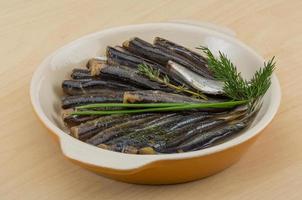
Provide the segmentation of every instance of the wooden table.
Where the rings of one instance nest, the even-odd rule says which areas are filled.
[[[2,62],[0,68],[0,137],[0,199],[100,199],[245,199],[302,199],[302,134],[299,128],[302,122],[302,54],[302,0],[248,0],[212,1],[208,0],[198,1],[162,1],[158,0],[146,1],[139,0],[119,1],[89,1],[67,0],[55,1],[49,0],[41,1],[1,0],[0,5],[0,53]],[[130,24],[170,20],[173,19],[184,19],[211,22],[233,29],[237,33],[239,38],[267,58],[276,55],[278,63],[277,74],[282,85],[283,99],[277,116],[255,144],[237,164],[219,174],[200,181],[184,184],[168,186],[143,186],[121,183],[98,176],[68,162],[61,154],[58,146],[49,136],[46,129],[38,121],[31,107],[29,95],[29,83],[33,72],[37,66],[46,56],[59,47],[79,37],[105,28]]]

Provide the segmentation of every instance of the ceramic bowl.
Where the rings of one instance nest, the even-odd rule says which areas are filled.
[[[60,145],[63,154],[73,162],[87,169],[107,177],[126,182],[144,184],[169,184],[186,182],[212,175],[228,167],[240,159],[240,158],[256,139],[264,128],[270,123],[277,111],[280,101],[280,89],[278,81],[275,75],[272,76],[272,84],[263,100],[263,105],[252,126],[237,137],[218,145],[198,151],[183,153],[152,155],[132,155],[105,150],[82,142],[70,136],[63,125],[60,113],[60,100],[62,95],[61,84],[62,80],[69,78],[70,71],[76,67],[84,67],[89,58],[96,56],[104,55],[106,46],[119,44],[132,37],[137,36],[151,42],[155,36],[160,36],[191,48],[201,45],[207,46],[215,53],[222,51],[234,62],[245,77],[249,78],[259,67],[263,66],[264,59],[247,46],[238,40],[233,33],[225,29],[220,29],[207,24],[188,24],[184,22],[178,23],[171,22],[167,23],[155,23],[135,25],[113,28],[105,30],[85,36],[70,43],[57,50],[42,62],[34,74],[31,82],[30,93],[33,107],[38,117],[56,138]]]

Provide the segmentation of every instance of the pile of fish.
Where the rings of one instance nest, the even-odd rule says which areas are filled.
[[[106,149],[125,153],[146,154],[186,152],[202,149],[222,142],[234,136],[249,125],[253,116],[247,114],[248,106],[238,106],[232,109],[208,109],[177,112],[151,113],[120,115],[108,115],[104,116],[94,115],[73,115],[69,114],[78,106],[95,103],[152,103],[171,102],[175,103],[182,102],[219,102],[228,100],[223,91],[223,84],[214,78],[207,66],[207,61],[202,55],[163,38],[155,37],[153,44],[138,38],[133,38],[124,42],[122,46],[112,47],[108,46],[106,50],[106,57],[98,57],[90,59],[85,68],[75,68],[71,73],[71,80],[63,80],[62,87],[65,95],[62,99],[63,121],[69,129],[72,136],[87,143]],[[187,94],[176,91],[141,74],[138,68],[138,64],[145,64],[155,69],[168,78],[171,83],[188,88],[193,91],[199,91],[208,96],[208,100],[197,99]]]

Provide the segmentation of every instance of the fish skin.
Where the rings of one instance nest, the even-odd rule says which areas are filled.
[[[135,148],[151,147],[153,148],[165,144],[165,135],[163,131],[160,131],[160,133],[157,129],[155,134],[155,130],[153,129],[147,128],[149,129],[144,129],[134,132],[129,132],[128,134],[124,135],[121,136],[117,138],[113,138],[113,139],[106,142],[106,144],[111,144],[125,143],[132,146],[137,147]]]
[[[134,147],[138,149],[145,147],[149,147],[153,148],[155,152],[164,153],[170,153],[178,151],[178,146],[183,143],[195,137],[201,130],[205,133],[215,128],[223,126],[228,122],[238,118],[244,116],[246,112],[246,108],[242,107],[233,109],[232,111],[226,112],[222,114],[204,113],[174,113],[163,115],[148,122],[137,126],[132,129],[127,134],[116,137],[106,142],[107,145],[126,144]],[[235,116],[233,117],[224,117],[226,116]]]
[[[147,59],[134,54],[121,47],[115,47],[115,48],[108,46],[106,50],[107,59],[107,63],[110,65],[118,65],[127,66],[132,68],[137,69],[139,64],[144,64],[149,66],[156,70],[159,70],[162,75],[164,75],[168,76],[171,83],[178,84],[183,84],[181,80],[177,80],[177,78],[170,75],[166,67]]]
[[[98,117],[97,119],[89,121],[85,123],[75,126],[70,129],[71,135],[83,141],[87,140],[88,139],[93,136],[100,131],[110,127],[118,123],[120,123],[128,120],[129,118],[129,116],[120,116],[116,115],[114,116],[106,116]]]
[[[159,149],[166,145],[166,141],[173,135],[169,135],[168,131],[185,118],[190,118],[191,114],[175,113],[163,115],[139,126],[134,128],[130,133],[113,139],[106,142],[106,144],[113,144],[125,142],[130,145],[138,148],[147,147],[151,147],[155,150]]]
[[[154,62],[138,56],[127,51],[122,51],[116,48],[108,46],[106,50],[106,54],[108,59],[107,62],[109,64],[114,65],[118,65],[127,66],[132,68],[137,69],[138,65],[141,64],[146,64],[156,69],[158,69],[162,72],[164,73],[167,71],[164,66],[162,66]]]
[[[228,118],[228,121],[220,126],[215,127],[204,132],[201,132],[192,137],[189,138],[185,141],[179,145],[165,149],[164,152],[170,152],[185,151],[189,151],[201,149],[211,146],[215,145],[217,141],[219,141],[238,133],[239,132],[244,129],[248,127],[252,122],[259,110],[256,110],[252,112],[247,111],[241,114],[241,115],[234,118]],[[238,109],[238,110],[233,113],[235,113],[241,109]]]
[[[192,149],[199,149],[208,146],[212,144],[216,141],[223,138],[228,137],[231,135],[236,133],[244,129],[247,125],[247,124],[243,122],[239,122],[235,124],[229,124],[223,127],[207,132],[206,133],[197,135],[184,143],[177,147],[178,150],[186,151],[190,151]]]
[[[106,145],[106,149],[113,151],[124,153],[133,154],[137,154],[139,150],[139,149],[136,148],[136,147],[129,145],[125,143],[119,143],[111,145]],[[101,147],[101,149],[104,144],[102,144],[98,146]]]
[[[171,51],[168,51],[161,48],[156,47],[153,45],[139,38],[135,37],[130,40],[123,43],[123,47],[127,49],[129,51],[135,54],[148,59],[165,66],[169,60],[172,60],[176,62],[185,63],[184,65],[188,65],[190,64],[186,62],[184,58],[180,58]]]
[[[70,115],[65,117],[64,116],[63,120],[66,126],[70,127],[77,126],[88,121],[94,120],[94,119],[98,118],[98,116],[94,116],[90,115],[86,116],[72,115]]]
[[[173,132],[173,131],[178,130],[185,131],[182,129],[186,128],[187,130],[190,126],[189,125],[194,123],[194,124],[207,119],[214,116],[215,115],[213,115],[209,113],[202,112],[198,112],[188,115],[182,119],[183,120],[173,126],[169,128],[168,132]]]
[[[112,92],[109,90],[114,90],[118,92],[129,90],[138,90],[139,88],[131,86],[131,85],[112,80],[64,80],[62,83],[62,87],[65,94],[71,95],[75,95],[96,94],[104,94]]]
[[[105,130],[101,131],[91,138],[86,141],[87,142],[90,144],[94,145],[98,145],[107,141],[114,137],[121,136],[119,135],[124,135],[129,133],[139,124],[146,122],[155,118],[159,116],[156,114],[154,114],[143,118],[137,119],[133,119],[117,125]]]
[[[113,92],[100,95],[83,95],[67,96],[62,99],[62,108],[64,109],[71,108],[83,105],[95,103],[122,103],[123,101],[123,92],[119,92],[113,91]]]
[[[207,67],[207,60],[202,55],[195,52],[185,47],[168,40],[160,37],[155,37],[153,44],[156,46],[167,49],[181,56],[182,56],[190,61],[194,64],[194,67],[189,70],[191,70],[207,78],[214,79],[213,75]]]
[[[173,72],[173,74],[181,79],[189,85],[197,90],[202,92],[206,94],[215,95],[224,95],[223,84],[222,82],[216,80],[210,79],[208,79],[197,74],[187,69],[183,66],[175,62],[171,61],[169,61],[167,65],[167,66],[172,74]]]
[[[172,91],[171,89],[165,86],[153,81],[141,74],[138,70],[125,66],[118,65],[112,66],[114,65],[103,64],[97,71],[96,69],[98,75],[96,75],[102,79],[109,79],[107,78],[114,80],[122,81],[126,83],[131,84],[130,83],[137,87],[144,89],[162,90],[165,91]]]
[[[172,113],[165,116],[165,115],[139,126],[135,128],[128,134],[110,140],[105,144],[110,144],[112,145],[118,143],[127,142],[127,144],[135,147],[140,148],[144,146],[154,148],[155,151],[163,153],[171,153],[172,151],[176,151],[177,145],[193,136],[202,129],[205,131],[214,127],[219,126],[226,121],[219,119],[221,120],[216,120],[215,118],[217,114],[207,113],[197,113]],[[190,132],[184,137],[183,134]],[[217,121],[213,124],[213,119]],[[194,129],[196,131],[189,132]]]
[[[145,117],[152,116],[152,114],[148,114],[144,113],[145,114],[129,115],[115,115],[98,117],[98,118],[92,121],[89,121],[78,126],[72,127],[71,130],[72,135],[76,136],[80,139],[85,141],[98,133],[102,131],[118,124],[126,122],[130,120],[134,120],[139,119]]]
[[[180,134],[172,140],[167,143],[166,148],[167,149],[163,149],[162,152],[166,152],[175,151],[175,149],[178,149],[179,145],[182,143],[198,134],[204,133],[210,129],[223,125],[225,122],[222,120],[216,120],[210,119],[208,120],[199,122],[198,125],[192,125],[187,128],[187,131],[183,132],[183,134]]]
[[[247,110],[243,107],[245,106],[240,106],[240,108],[236,108],[230,111],[226,112],[222,114],[210,114],[202,115],[199,117],[197,116],[195,120],[193,117],[193,120],[189,119],[192,122],[187,124],[181,125],[181,127],[177,127],[171,130],[170,130],[172,135],[173,134],[177,136],[172,140],[168,142],[165,148],[167,149],[163,149],[160,151],[167,151],[165,152],[174,151],[177,146],[193,137],[194,137],[199,134],[202,134],[216,128],[227,125],[228,124],[235,120],[240,120],[246,116],[247,114]]]
[[[106,140],[106,144],[112,144],[119,143],[127,141],[127,144],[131,144],[131,145],[139,148],[147,145],[147,141],[143,141],[146,143],[142,143],[142,141],[139,141],[137,137],[139,135],[140,137],[150,133],[150,130],[153,134],[156,126],[161,126],[166,125],[170,123],[177,123],[176,121],[182,117],[182,115],[181,114],[173,113],[169,113],[167,114],[159,114],[154,118],[143,123],[137,124],[137,126],[133,127],[129,130],[128,131],[129,134],[123,135],[118,136],[120,137],[115,137],[110,140]]]
[[[166,48],[164,48],[160,46],[155,46],[139,38],[135,37],[123,43],[123,47],[134,54],[153,61],[162,65],[165,66],[169,60],[171,60],[180,64],[191,70],[194,70],[196,74],[197,73],[201,75],[205,74],[197,68],[194,63],[191,62],[191,61],[184,57]]]
[[[98,68],[101,64],[106,63],[107,58],[105,57],[95,57],[90,59],[89,59],[86,65],[86,68],[91,71],[92,68]]]
[[[86,80],[85,79],[89,80],[90,79],[94,79],[94,77],[93,77],[88,69],[75,68],[74,70],[73,68],[71,75],[70,75],[72,79],[77,80],[84,80],[82,79]]]
[[[138,90],[134,91],[126,91],[124,94],[123,101],[126,103],[153,103],[167,102],[172,103],[198,103],[203,102],[203,101],[179,94],[169,93],[157,90]]]

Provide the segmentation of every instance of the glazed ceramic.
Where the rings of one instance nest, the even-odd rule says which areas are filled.
[[[261,132],[271,121],[276,113],[279,106],[281,96],[279,84],[275,75],[272,76],[272,84],[264,99],[263,105],[252,126],[242,134],[224,143],[202,150],[184,153],[153,155],[135,155],[119,153],[98,148],[80,141],[70,136],[64,127],[60,114],[60,99],[62,95],[61,86],[62,80],[69,78],[70,72],[74,67],[84,67],[89,58],[96,56],[104,55],[106,46],[119,44],[132,37],[137,36],[151,42],[155,36],[160,36],[191,48],[201,45],[207,46],[216,54],[220,51],[228,55],[245,77],[249,78],[259,67],[263,66],[264,59],[236,38],[235,34],[226,29],[220,29],[206,24],[186,23],[188,22],[178,22],[143,24],[114,28],[105,30],[85,36],[57,50],[43,61],[34,73],[31,84],[30,93],[33,107],[38,117],[57,139],[64,155],[73,162],[81,166],[104,176],[127,182],[145,184],[169,184],[186,182],[212,175],[228,167],[240,159],[240,158]]]

